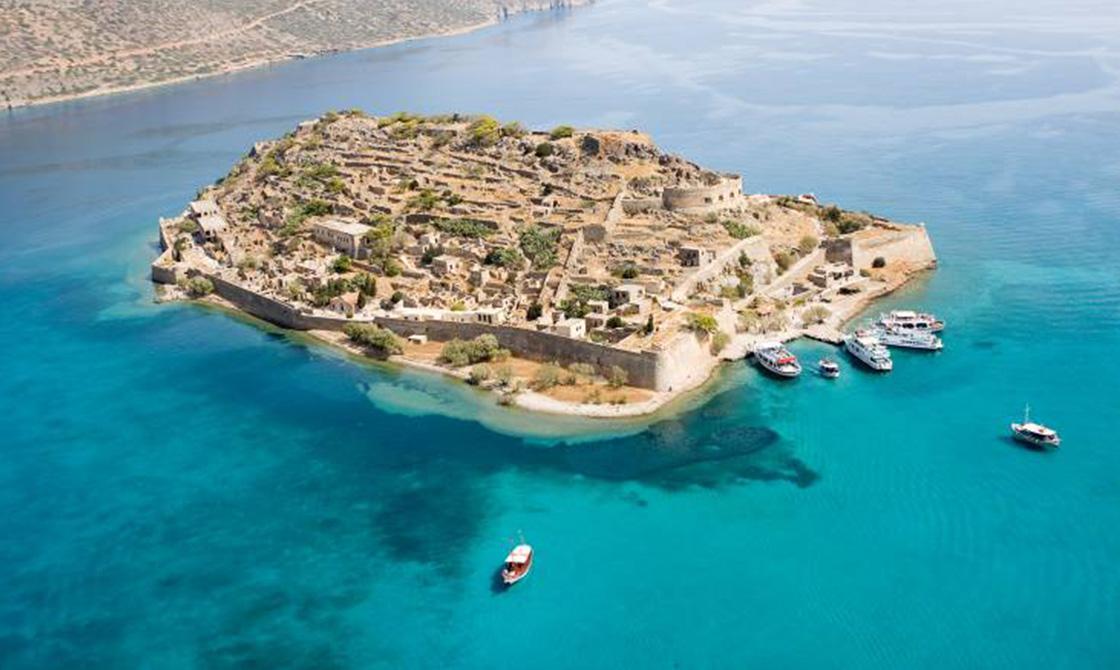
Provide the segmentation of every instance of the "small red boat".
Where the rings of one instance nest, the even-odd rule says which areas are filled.
[[[512,549],[506,558],[501,574],[502,579],[505,585],[510,586],[516,583],[525,577],[529,572],[532,566],[533,558],[533,551],[531,546],[527,544],[519,544]]]

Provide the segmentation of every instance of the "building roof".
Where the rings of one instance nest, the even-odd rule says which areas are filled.
[[[330,219],[314,223],[315,227],[322,228],[333,231],[354,236],[364,235],[371,227],[360,223],[343,221],[335,219]]]
[[[212,199],[193,200],[189,205],[189,210],[192,215],[201,216],[211,214],[220,214],[220,210],[216,202]]]
[[[206,214],[199,216],[198,221],[199,226],[204,233],[215,233],[227,229],[228,225],[224,217],[219,214]]]

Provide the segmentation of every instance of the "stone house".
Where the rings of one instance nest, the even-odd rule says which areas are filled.
[[[552,330],[556,334],[574,339],[584,339],[587,334],[587,323],[585,319],[579,318],[569,318],[561,321],[554,326]]]
[[[370,229],[368,225],[352,222],[347,222],[333,219],[315,223],[312,228],[313,238],[320,242],[352,257],[358,257],[362,249],[363,237]]]
[[[610,303],[614,306],[626,305],[639,303],[645,296],[645,287],[638,284],[622,284],[611,289],[610,294]]]
[[[461,268],[462,264],[462,260],[455,256],[444,254],[434,258],[431,265],[433,273],[439,276],[443,276],[457,273]]]
[[[715,259],[715,252],[712,250],[696,246],[687,245],[680,247],[679,256],[681,264],[686,267],[702,267],[712,263]]]

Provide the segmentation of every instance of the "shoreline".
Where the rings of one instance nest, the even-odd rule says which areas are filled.
[[[712,387],[727,364],[749,358],[750,344],[761,339],[780,339],[787,342],[804,338],[835,346],[840,345],[815,336],[810,327],[760,335],[740,333],[734,336],[724,355],[713,357],[703,370],[691,376],[683,387],[667,391],[655,391],[650,398],[643,401],[618,405],[582,403],[560,400],[532,390],[521,390],[510,393],[497,389],[474,388],[495,398],[494,405],[510,409],[570,418],[585,418],[608,424],[614,421],[653,421],[676,409],[686,409],[690,400],[694,400]],[[263,323],[286,334],[298,333],[317,344],[344,354],[363,363],[396,366],[435,375],[467,384],[468,370],[451,368],[402,355],[395,355],[382,359],[368,355],[364,349],[349,342],[341,332],[324,330],[292,330],[252,315],[223,297],[213,294],[199,299],[164,298],[157,295],[157,303],[167,304],[176,302],[217,308],[243,318],[254,324]],[[839,316],[837,331],[861,316],[878,300],[896,292],[914,280],[930,273],[936,264],[900,275],[876,292],[858,296]],[[499,401],[503,397],[511,397],[511,402],[504,405]]]
[[[104,88],[100,87],[81,92],[23,100],[9,101],[6,106],[7,112],[35,108],[39,108],[62,103],[149,90],[231,75],[254,69],[328,56],[369,50],[422,40],[455,37],[498,25],[517,16],[532,13],[576,8],[591,4],[591,0],[572,0],[563,7],[522,8],[503,17],[494,17],[480,22],[418,35],[385,39],[350,47],[326,49],[304,53],[288,53],[271,57],[260,58],[222,67],[214,71],[203,74],[190,74],[147,82]]]

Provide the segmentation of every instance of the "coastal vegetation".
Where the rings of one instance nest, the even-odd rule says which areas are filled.
[[[343,332],[353,342],[376,352],[381,355],[398,355],[403,353],[403,344],[400,338],[387,329],[371,324],[358,324],[346,324]]]
[[[453,367],[462,367],[482,362],[499,361],[507,359],[510,354],[508,350],[501,348],[495,336],[490,334],[484,334],[470,340],[453,339],[444,345],[439,357],[440,361]]]

